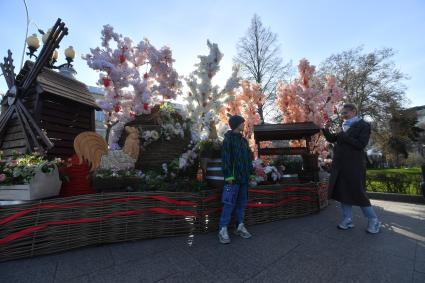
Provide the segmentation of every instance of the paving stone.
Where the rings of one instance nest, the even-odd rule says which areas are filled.
[[[348,256],[345,258],[344,263],[339,269],[333,280],[336,282],[342,282],[342,280],[347,279],[351,282],[411,282],[414,270],[413,269],[413,260],[407,259],[386,253],[377,251],[370,249],[364,249],[356,247],[350,250],[346,249]]]
[[[63,253],[58,256],[58,263],[55,278],[55,282],[61,282],[65,280],[69,280],[73,278],[89,274],[91,272],[113,266],[114,262],[108,246],[101,246],[99,247],[94,247],[81,249],[77,250],[73,250],[66,253]]]
[[[55,271],[57,266],[56,256],[41,256],[41,257],[12,261],[0,263],[0,282],[20,282],[24,283],[31,282],[37,283],[38,282],[54,282]]]
[[[198,272],[203,275],[207,275],[211,280],[215,277],[211,274],[192,257],[181,249],[175,248],[177,249],[168,250],[157,254],[153,257],[137,261],[133,261],[116,265],[111,268],[104,269],[90,274],[90,282],[107,282],[111,280],[110,282],[153,282],[163,280],[174,277],[181,277],[187,274],[194,274]]]
[[[419,242],[418,240],[416,248],[416,260],[425,261],[425,242]]]
[[[251,279],[250,282],[326,282],[332,279],[339,269],[344,263],[345,255],[344,251],[338,248],[338,244],[330,239],[322,238],[299,246],[287,254],[287,255],[276,262]]]
[[[421,283],[425,282],[425,273],[414,272],[413,279],[413,283]]]
[[[108,245],[110,251],[115,263],[118,264],[124,263],[130,261],[138,260],[142,260],[147,258],[151,258],[154,254],[158,253],[163,252],[176,246],[176,242],[174,238],[159,238],[161,239],[143,240],[131,242],[120,243]]]
[[[415,263],[415,271],[418,272],[425,273],[425,261],[421,260],[416,260]]]

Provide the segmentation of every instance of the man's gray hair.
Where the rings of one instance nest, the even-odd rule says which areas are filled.
[[[355,104],[351,103],[347,103],[343,105],[343,108],[347,109],[351,111],[356,111],[354,112],[358,113],[357,106]]]

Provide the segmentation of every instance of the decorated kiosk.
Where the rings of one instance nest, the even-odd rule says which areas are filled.
[[[89,66],[99,73],[99,85],[105,89],[105,98],[94,103],[84,84],[55,71],[52,65],[55,50],[68,31],[59,19],[47,36],[37,60],[27,63],[16,79],[10,54],[1,66],[10,90],[2,101],[3,109],[0,119],[0,146],[3,151],[0,158],[0,261],[53,253],[90,245],[211,232],[217,230],[221,207],[221,193],[223,181],[220,162],[221,136],[226,129],[227,115],[240,114],[247,120],[245,133],[257,158],[254,162],[258,185],[249,189],[249,201],[246,214],[246,224],[251,225],[316,213],[326,206],[327,198],[325,187],[318,178],[318,155],[310,145],[316,142],[319,129],[313,122],[288,121],[284,124],[262,124],[256,113],[258,105],[264,102],[259,86],[254,83],[240,80],[236,68],[223,88],[212,84],[223,55],[216,44],[208,42],[209,55],[201,56],[194,72],[185,79],[189,92],[182,96],[182,82],[173,67],[171,50],[167,47],[156,49],[147,39],[135,44],[128,38],[114,32],[112,26],[104,26],[102,33],[102,47],[93,48],[85,58]],[[267,166],[261,158],[268,156],[294,155],[301,155],[303,165],[298,172],[287,173],[284,165],[273,164],[273,158],[267,158]],[[106,138],[94,132],[94,109],[102,109],[105,115]],[[21,198],[9,191],[26,189],[27,195]],[[176,105],[174,100],[179,94],[186,103],[184,107]],[[68,110],[66,105],[72,105],[73,111]]]

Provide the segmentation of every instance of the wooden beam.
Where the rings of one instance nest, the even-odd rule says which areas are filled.
[[[27,148],[25,147],[18,147],[20,148],[7,149],[3,150],[3,154],[5,157],[9,157],[12,156],[15,151],[23,154],[27,152]]]
[[[7,141],[3,142],[2,147],[2,149],[12,149],[18,147],[22,147],[26,146],[26,142],[25,139],[19,139],[21,140]]]
[[[28,121],[34,128],[44,143],[49,149],[53,147],[54,146],[53,144],[48,138],[43,131],[42,132],[38,125],[34,120],[30,113],[27,110],[22,104],[18,98],[17,103],[17,105],[20,110],[22,110],[26,117]]]
[[[41,114],[41,118],[45,117],[46,116],[53,117],[53,119],[57,118],[65,120],[67,120],[71,123],[73,122],[84,123],[88,125],[90,128],[90,121],[91,117],[84,117],[77,112],[78,113],[71,114],[61,111],[55,110],[51,110],[43,109]]]
[[[21,127],[22,127],[25,138],[26,144],[26,149],[32,152],[32,149],[30,144],[29,137],[27,133],[26,128],[24,124],[24,120],[21,116],[16,105],[13,105],[10,107],[14,107],[17,114],[18,120]],[[30,134],[33,136],[31,129],[29,129]]]
[[[4,131],[6,127],[7,123],[11,117],[13,113],[13,111],[12,107],[9,107],[4,114],[5,115],[0,116],[0,137]]]
[[[40,52],[38,57],[30,71],[27,73],[21,86],[24,92],[28,91],[28,89],[36,79],[42,69],[50,59],[55,49],[59,47],[59,44],[62,39],[68,32],[67,28],[65,28],[65,24],[59,18],[55,24],[52,28],[47,40]]]
[[[307,148],[303,147],[295,148],[291,148],[288,147],[284,148],[263,148],[259,149],[259,155],[301,155],[308,152]]]
[[[22,131],[21,131],[17,133],[9,133],[9,131],[6,131],[3,137],[3,141],[6,142],[14,141],[24,139],[25,137]]]

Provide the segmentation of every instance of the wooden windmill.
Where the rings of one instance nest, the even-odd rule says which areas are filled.
[[[94,101],[85,84],[47,68],[52,58],[52,54],[68,31],[61,19],[58,19],[51,30],[47,39],[35,62],[27,61],[17,76],[15,75],[12,54],[9,49],[8,55],[0,65],[9,89],[2,101],[2,114],[0,118],[0,148],[5,156],[10,156],[14,150],[21,153],[29,153],[37,151],[44,152],[51,156],[68,157],[73,154],[73,138],[83,131],[94,131],[95,127],[94,116],[94,109],[98,108]]]

